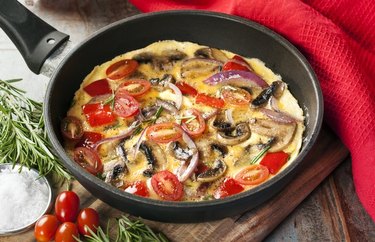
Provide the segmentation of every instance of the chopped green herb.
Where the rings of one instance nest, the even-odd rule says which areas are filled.
[[[44,123],[42,103],[30,99],[26,96],[24,91],[12,85],[12,83],[20,81],[22,79],[16,79],[12,80],[0,80],[0,130],[1,134],[0,141],[0,163],[10,162],[17,163],[28,168],[34,167],[39,170],[40,175],[44,176],[51,173],[57,175],[57,178],[67,179],[71,179],[72,177],[55,154],[47,136]]]
[[[269,144],[265,146],[257,155],[257,156],[254,157],[250,163],[251,164],[256,164],[261,157],[271,148],[271,145]]]

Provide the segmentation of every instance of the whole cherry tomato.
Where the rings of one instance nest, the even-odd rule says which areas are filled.
[[[74,238],[79,238],[79,233],[76,224],[75,224],[71,222],[65,222],[59,226],[56,232],[55,238],[55,242],[74,242],[77,240]]]
[[[34,236],[37,241],[41,242],[45,242],[53,240],[55,236],[55,233],[59,225],[59,222],[55,215],[46,214],[48,215],[44,215],[36,222],[34,230]]]
[[[64,191],[59,194],[56,199],[55,206],[55,210],[56,216],[60,222],[75,222],[76,219],[79,211],[80,200],[76,193],[75,193],[71,191]]]
[[[90,208],[84,208],[86,209],[82,209],[78,215],[77,220],[78,229],[80,234],[85,235],[90,235],[88,228],[95,233],[96,233],[97,229],[99,225],[99,214],[94,209]]]

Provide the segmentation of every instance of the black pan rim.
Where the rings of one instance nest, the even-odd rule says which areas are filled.
[[[86,180],[94,183],[107,192],[115,194],[123,199],[127,199],[147,205],[152,205],[156,206],[180,209],[216,207],[222,204],[227,204],[236,201],[240,199],[247,198],[260,191],[268,189],[299,166],[302,161],[315,142],[321,129],[323,118],[323,98],[319,82],[312,68],[307,60],[298,49],[282,36],[264,26],[250,20],[235,16],[222,13],[208,11],[194,10],[173,10],[171,11],[164,11],[135,15],[113,23],[97,31],[80,43],[67,55],[56,69],[52,76],[48,86],[45,98],[44,104],[45,121],[47,133],[54,148],[64,164],[73,173],[79,173]],[[150,18],[161,15],[177,15],[175,14],[196,15],[217,18],[222,18],[244,24],[270,36],[285,47],[294,55],[299,59],[308,73],[313,83],[315,97],[318,105],[317,110],[316,124],[311,128],[313,131],[310,137],[302,137],[309,140],[302,149],[294,161],[280,173],[266,182],[252,189],[226,198],[207,201],[191,202],[173,202],[150,199],[141,197],[124,192],[108,184],[87,172],[72,160],[66,153],[53,130],[51,123],[52,123],[50,116],[52,108],[49,101],[51,92],[53,88],[56,79],[62,66],[66,63],[76,50],[80,49],[89,41],[107,32],[107,30],[119,25],[134,21],[139,21],[145,18]]]

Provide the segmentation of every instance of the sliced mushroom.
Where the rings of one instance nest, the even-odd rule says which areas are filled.
[[[274,152],[283,150],[293,139],[296,130],[297,124],[295,123],[281,123],[266,119],[257,119],[256,123],[251,124],[251,128],[252,132],[269,137],[274,137],[275,139],[269,151]]]
[[[220,155],[220,156],[224,158],[228,153],[228,148],[225,146],[220,144],[214,143],[211,144],[211,149],[217,151]]]
[[[159,106],[155,105],[151,105],[153,106],[149,106],[141,109],[141,111],[142,115],[145,120],[149,119],[156,114],[156,113],[159,108]]]
[[[145,176],[148,176],[149,174],[153,174],[153,171],[158,168],[162,166],[162,163],[166,161],[166,158],[163,151],[160,146],[156,143],[151,141],[143,141],[140,146],[139,148],[141,151],[145,156],[147,160],[147,167],[144,172],[143,172]]]
[[[170,74],[166,74],[161,78],[152,78],[149,80],[152,85],[158,87],[156,86],[164,87],[168,86],[168,83],[174,83],[176,82],[174,76]]]
[[[286,84],[284,82],[280,81],[276,81],[271,84],[272,85],[274,85],[275,89],[274,88],[273,96],[276,98],[280,98],[284,92],[285,88],[286,88]]]
[[[181,67],[181,76],[186,79],[192,79],[198,77],[212,75],[220,71],[222,63],[218,61],[213,59],[192,58],[186,60],[182,62]]]
[[[232,123],[227,120],[226,115],[225,115],[221,112],[216,115],[214,120],[212,123],[212,127],[218,131],[229,132],[234,130]]]
[[[196,50],[194,54],[196,57],[203,58],[215,59],[223,63],[227,61],[228,59],[228,58],[223,52],[218,49],[214,48],[210,48],[206,47],[207,48],[203,48]]]
[[[153,59],[156,56],[153,53],[149,52],[144,52],[140,53],[132,57],[134,58],[131,58],[139,62],[140,63],[150,63]]]
[[[183,148],[180,142],[176,141],[175,142],[171,142],[168,147],[169,152],[170,150],[171,155],[180,160],[182,160],[186,161],[192,157],[195,152],[198,152],[195,150],[190,149],[187,147]]]
[[[274,81],[270,86],[266,88],[251,102],[251,106],[254,108],[262,107],[266,105],[271,97],[274,96],[277,98],[278,98],[282,95],[285,88],[285,83],[284,83],[281,81]]]
[[[116,186],[117,187],[122,186],[123,181],[122,181],[121,177],[127,172],[126,162],[127,162],[126,154],[123,148],[123,144],[121,144],[116,147],[116,158],[110,161],[105,163],[103,169],[103,174],[105,177],[105,181],[106,183],[110,183]]]
[[[176,61],[181,60],[187,57],[188,56],[184,53],[176,49],[169,49],[167,50],[163,50],[161,54],[166,57],[170,61]]]
[[[241,123],[237,124],[235,129],[233,132],[229,132],[219,131],[217,134],[217,140],[221,143],[225,145],[235,145],[243,142],[249,138],[251,134],[251,131],[247,123]]]
[[[197,177],[197,181],[202,182],[211,182],[216,180],[223,176],[227,168],[227,166],[224,161],[220,160],[222,159],[217,159],[214,163],[212,168],[211,168],[204,172],[199,174]]]

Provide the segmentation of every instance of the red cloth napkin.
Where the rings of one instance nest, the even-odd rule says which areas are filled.
[[[227,13],[250,19],[260,23],[272,29],[285,37],[302,51],[313,67],[318,77],[323,91],[325,106],[325,120],[335,131],[350,150],[352,157],[352,166],[355,188],[361,202],[375,222],[375,97],[375,0],[332,0],[328,1],[312,0],[271,0],[267,1],[255,0],[159,0],[152,1],[144,0],[129,0],[142,11],[146,12],[173,9],[201,9]]]

